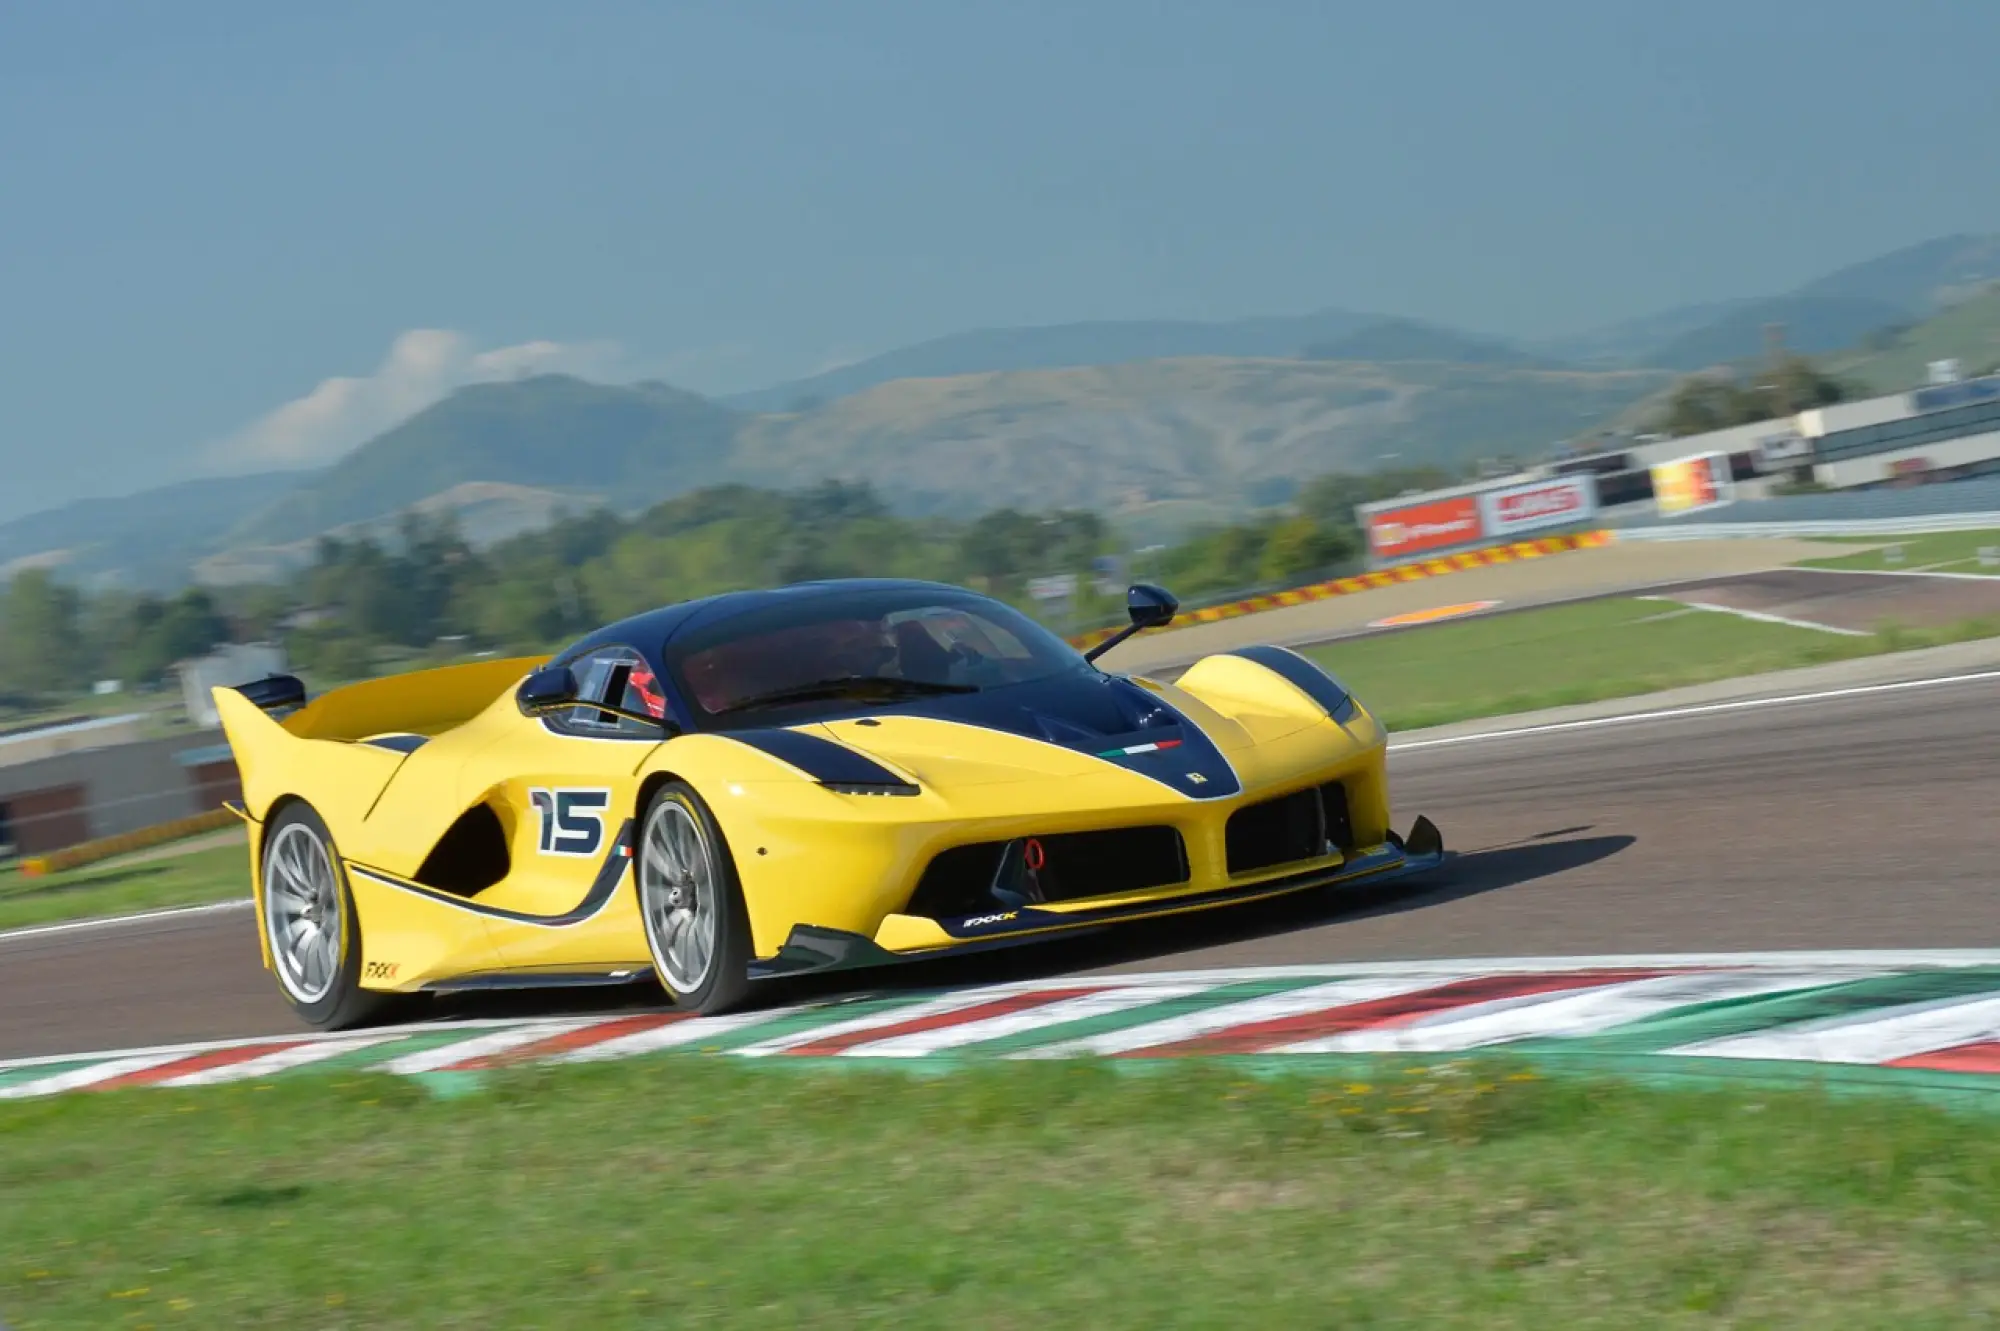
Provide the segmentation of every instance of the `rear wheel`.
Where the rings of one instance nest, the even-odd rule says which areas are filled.
[[[719,827],[702,799],[684,782],[669,782],[656,793],[644,813],[636,870],[639,902],[647,941],[658,978],[677,1006],[705,1014],[724,1012],[739,1003],[748,992],[751,945],[747,915],[732,858]]]
[[[380,1018],[390,1009],[396,997],[361,989],[362,948],[360,927],[351,893],[330,833],[311,806],[298,802],[283,810],[270,826],[263,851],[261,923],[282,994],[302,1020],[321,1029],[342,1029]]]

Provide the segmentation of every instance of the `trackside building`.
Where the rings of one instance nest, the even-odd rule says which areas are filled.
[[[1709,511],[1738,499],[1763,498],[1782,482],[1810,482],[1838,492],[1945,483],[2000,474],[2000,374],[1967,380],[1928,384],[1900,393],[1811,409],[1793,415],[1691,436],[1642,438],[1623,448],[1568,457],[1520,477],[1419,494],[1359,507],[1372,561],[1379,565],[1571,529],[1595,519],[1618,523],[1637,511],[1669,518]],[[1588,479],[1588,499],[1579,489],[1569,510],[1561,510],[1562,492],[1548,487]]]

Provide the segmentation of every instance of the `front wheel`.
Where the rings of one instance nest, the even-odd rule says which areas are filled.
[[[363,1024],[384,1014],[392,1006],[392,997],[361,988],[362,949],[359,919],[329,830],[311,806],[299,802],[284,809],[271,824],[263,851],[261,923],[282,994],[301,1019],[315,1027],[332,1030]]]
[[[691,787],[678,781],[661,786],[644,813],[636,870],[638,898],[654,970],[676,1005],[705,1015],[727,1011],[748,993],[751,944],[746,911],[730,851],[709,809]]]

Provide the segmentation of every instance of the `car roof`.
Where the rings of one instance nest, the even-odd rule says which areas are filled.
[[[565,648],[556,659],[561,661],[604,646],[629,645],[650,653],[659,651],[674,634],[688,627],[720,621],[747,612],[789,602],[818,601],[872,591],[896,590],[944,592],[960,596],[977,596],[976,591],[950,584],[916,579],[847,578],[806,581],[773,588],[727,592],[655,608],[603,626]]]

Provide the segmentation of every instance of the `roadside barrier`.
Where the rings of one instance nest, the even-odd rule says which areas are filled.
[[[37,877],[64,871],[137,850],[149,848],[203,833],[236,825],[238,819],[226,809],[218,809],[153,825],[130,832],[85,842],[43,855],[22,859],[18,869],[23,877]]]
[[[1211,623],[1260,612],[1431,578],[1480,567],[1512,563],[1578,549],[1593,548],[1609,544],[1616,534],[1607,529],[1510,543],[1437,557],[1189,611],[1177,617],[1173,625],[1147,633],[1171,632],[1188,624]],[[1118,629],[1109,627],[1070,637],[1070,643],[1085,650],[1112,636]]]

